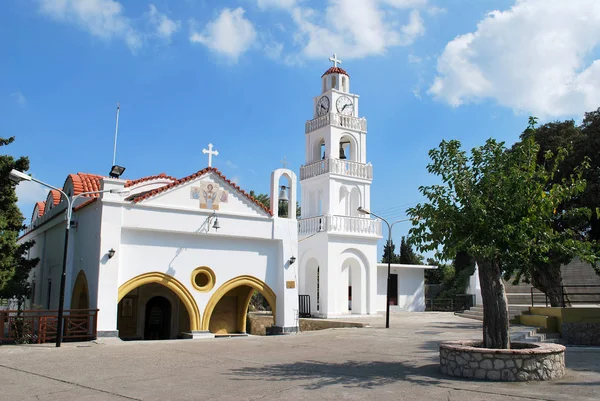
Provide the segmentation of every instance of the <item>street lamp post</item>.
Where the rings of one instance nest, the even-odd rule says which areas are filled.
[[[395,221],[390,225],[388,221],[382,217],[372,212],[367,210],[360,206],[357,210],[361,213],[375,216],[385,222],[388,227],[388,237],[387,241],[388,247],[387,263],[388,265],[387,278],[386,301],[386,328],[389,328],[390,306],[391,272],[391,258],[392,252],[391,248],[392,234],[392,229],[395,224],[406,221],[413,220],[412,218],[404,219]]]
[[[66,217],[66,225],[63,254],[62,269],[59,295],[60,293],[57,321],[57,328],[56,347],[60,347],[62,340],[64,305],[64,297],[66,282],[66,272],[68,245],[72,214],[72,206],[77,198],[87,195],[109,192],[112,193],[123,193],[128,191],[125,190],[114,189],[84,192],[77,195],[70,199],[64,191],[58,188],[34,178],[20,171],[13,169],[10,173],[10,179],[15,182],[18,183],[22,181],[32,181],[52,189],[60,192],[67,202]]]

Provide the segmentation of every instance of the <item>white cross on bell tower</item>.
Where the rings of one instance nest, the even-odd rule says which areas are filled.
[[[208,154],[208,167],[211,167],[212,165],[212,156],[218,156],[219,152],[216,150],[213,151],[213,147],[212,143],[209,143],[208,145],[208,149],[204,149],[202,150],[203,154]]]
[[[329,58],[330,61],[333,62],[333,66],[336,67],[337,67],[337,64],[342,64],[342,60],[338,59],[336,53],[335,53],[332,55],[334,56]]]

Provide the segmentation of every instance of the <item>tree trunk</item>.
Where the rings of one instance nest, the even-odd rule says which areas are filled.
[[[532,274],[532,285],[547,296],[551,306],[554,307],[563,307],[563,302],[561,264],[559,263],[550,263],[543,265],[534,267]]]
[[[496,260],[482,259],[477,261],[479,269],[479,275],[484,312],[483,329],[483,345],[486,348],[499,349],[510,349],[508,304],[502,279],[501,264]]]

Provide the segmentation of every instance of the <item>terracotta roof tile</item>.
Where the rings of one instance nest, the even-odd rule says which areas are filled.
[[[99,199],[97,198],[92,198],[90,199],[89,199],[80,204],[73,209],[75,211],[77,211],[97,201]]]
[[[157,179],[167,179],[173,181],[177,181],[177,178],[170,176],[169,176],[164,173],[159,173],[161,174],[149,176],[134,180],[128,180],[126,184],[125,183],[125,187],[130,187],[136,185],[140,183]]]
[[[164,192],[208,173],[213,172],[231,186],[269,215],[272,215],[271,211],[242,189],[239,186],[228,179],[217,169],[213,167],[208,167],[186,177],[182,178],[162,187],[150,191],[133,199],[133,203],[137,203],[141,201],[152,197],[160,193]]]
[[[55,206],[59,204],[61,199],[61,193],[57,190],[56,190],[53,189],[48,192],[51,194],[52,194],[52,199],[53,203],[52,206]]]
[[[100,191],[100,180],[105,177],[98,175],[91,174],[85,173],[78,173],[76,174],[70,174],[65,181],[65,185],[69,180],[73,183],[74,195],[78,195],[84,192]],[[100,195],[97,193],[95,194],[89,194],[83,196],[96,198]]]
[[[36,203],[38,214],[37,218],[38,217],[43,215],[45,209],[46,203],[45,201],[40,201]]]
[[[333,74],[341,74],[345,75],[349,77],[349,75],[345,70],[340,67],[336,67],[338,66],[334,67],[330,67],[322,76],[322,77],[326,75]]]

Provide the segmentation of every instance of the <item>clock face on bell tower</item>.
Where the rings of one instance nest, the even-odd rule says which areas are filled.
[[[339,97],[336,102],[336,108],[338,112],[338,113],[346,115],[352,115],[353,113],[353,103],[351,99],[347,96],[343,96]]]
[[[317,101],[316,112],[318,116],[320,116],[329,112],[330,106],[330,101],[328,97],[327,96],[323,96]]]

